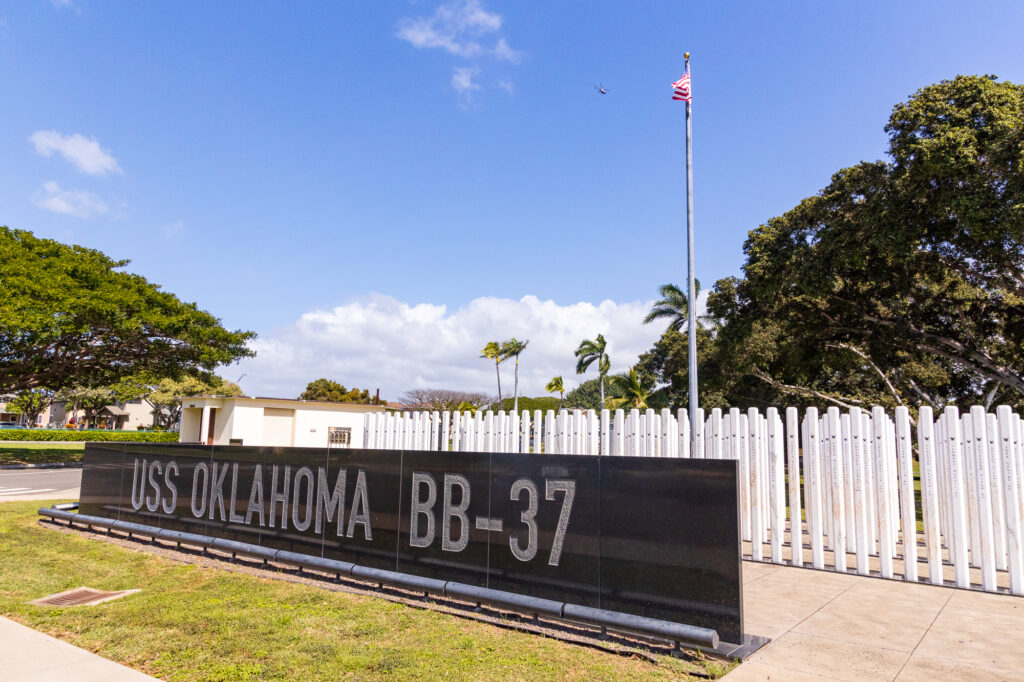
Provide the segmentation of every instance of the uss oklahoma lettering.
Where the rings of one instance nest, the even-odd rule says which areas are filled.
[[[271,465],[268,473],[260,463],[253,465],[252,480],[248,490],[239,490],[239,463],[201,462],[194,465],[189,509],[193,517],[261,527],[288,529],[290,523],[297,531],[306,531],[312,526],[316,534],[333,523],[337,537],[353,537],[359,527],[365,540],[373,540],[365,469],[356,470],[350,498],[347,468],[339,469],[331,486],[326,467],[317,467],[315,474],[312,468],[304,466],[294,470],[290,465]],[[164,462],[157,459],[134,458],[131,502],[133,509],[138,510],[145,506],[148,511],[173,514],[176,510],[181,481],[179,465],[175,460]],[[243,501],[245,513],[239,514],[239,501]],[[346,522],[346,500],[350,500]]]
[[[188,511],[193,518],[281,530],[311,531],[318,535],[333,524],[336,537],[354,538],[360,529],[364,541],[373,541],[366,470],[358,467],[351,478],[347,468],[338,468],[332,484],[327,467],[318,467],[207,461],[193,462],[191,476],[175,459],[134,458],[131,499],[132,509],[175,515],[181,486],[191,484]],[[550,566],[559,566],[577,488],[574,479],[543,479],[540,484],[527,476],[513,481],[506,498],[519,505],[518,519],[507,526],[503,518],[470,514],[471,484],[465,474],[443,473],[440,481],[431,473],[413,470],[410,494],[408,547],[428,549],[440,535],[442,551],[460,553],[469,547],[470,528],[505,535],[512,556],[520,562],[531,562],[538,555],[540,532],[537,518],[542,504],[561,502],[549,552],[545,559]]]

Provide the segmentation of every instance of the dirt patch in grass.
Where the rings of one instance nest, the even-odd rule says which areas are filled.
[[[108,542],[74,532],[56,532],[39,521],[35,511],[40,503],[9,503],[0,505],[0,551],[5,569],[0,573],[0,614],[163,679],[285,679],[326,680],[340,677],[422,679],[705,679],[723,674],[729,668],[713,661],[679,659],[640,650],[630,657],[530,633],[435,608],[418,608],[403,602],[413,596],[360,594],[357,587],[340,585],[328,589],[299,575],[264,577],[257,566],[210,565],[211,560],[196,556],[187,562],[125,540]],[[30,606],[29,600],[82,585],[107,590],[143,588],[138,594],[96,606],[59,609]]]

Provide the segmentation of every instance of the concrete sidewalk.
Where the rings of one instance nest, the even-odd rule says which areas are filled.
[[[17,623],[6,618],[0,617],[0,682],[42,682],[72,680],[79,682],[138,682],[156,679],[127,667]]]
[[[1022,679],[1021,654],[1024,650],[1024,598],[793,567],[743,561],[745,631],[774,639],[726,677],[729,681],[756,680],[1011,680]]]

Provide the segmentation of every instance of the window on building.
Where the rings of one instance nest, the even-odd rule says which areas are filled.
[[[351,428],[347,427],[328,427],[328,447],[350,447],[351,443]]]

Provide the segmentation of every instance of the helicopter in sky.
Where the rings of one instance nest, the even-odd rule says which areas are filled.
[[[594,87],[597,92],[603,95],[609,94],[608,93],[608,91],[600,84],[595,84]]]

